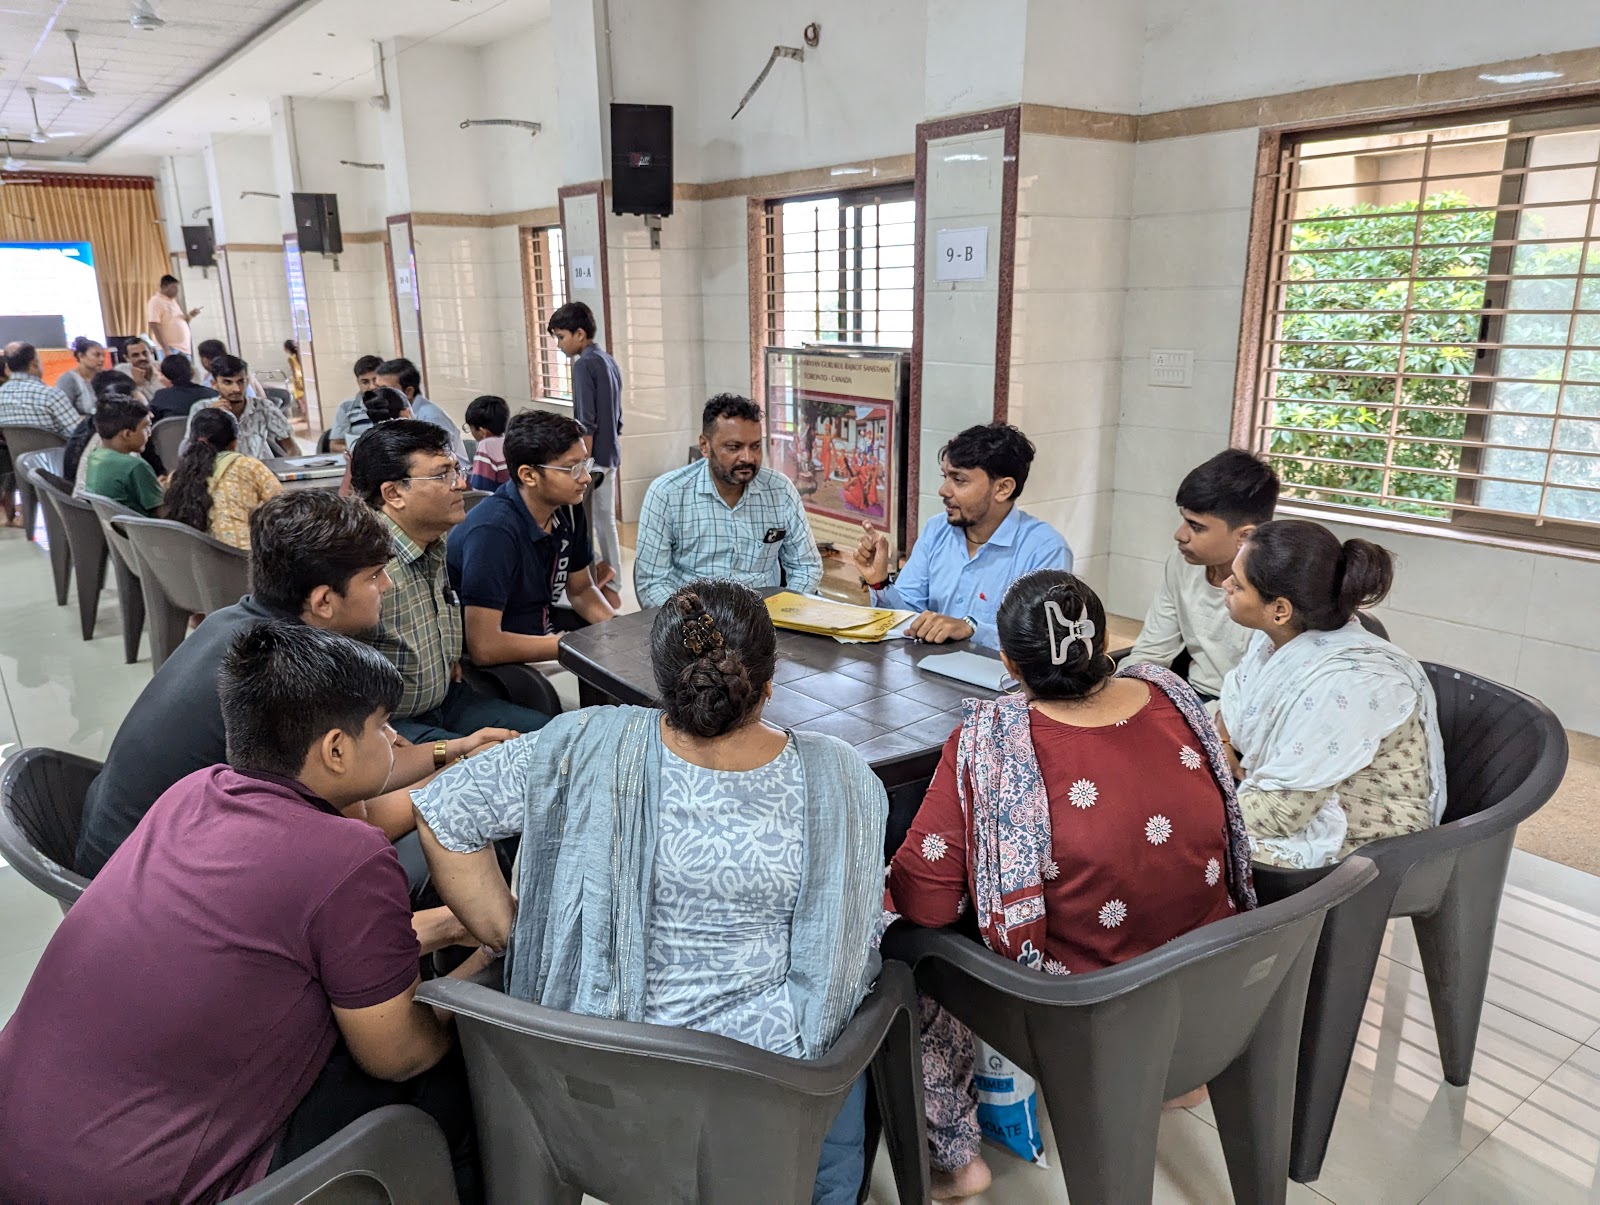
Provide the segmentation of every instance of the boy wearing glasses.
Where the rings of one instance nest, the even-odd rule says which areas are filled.
[[[509,420],[502,449],[511,479],[475,507],[449,539],[447,557],[450,580],[464,604],[467,652],[477,665],[555,660],[559,637],[552,620],[552,606],[565,589],[571,608],[584,623],[603,622],[617,613],[595,585],[590,569],[593,558],[582,504],[593,464],[584,442],[584,429],[573,419],[543,411],[528,411]]]
[[[459,662],[463,652],[463,625],[460,600],[446,572],[446,536],[465,519],[464,494],[466,477],[455,460],[448,433],[433,424],[415,419],[399,419],[375,425],[363,435],[351,456],[351,488],[378,513],[390,537],[392,555],[386,568],[394,586],[385,597],[379,624],[367,640],[399,670],[405,685],[393,719],[395,729],[416,744],[444,742],[481,728],[503,728],[523,733],[543,727],[549,718],[542,713],[478,693],[460,679]]]

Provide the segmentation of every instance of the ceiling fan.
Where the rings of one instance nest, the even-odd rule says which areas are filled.
[[[53,139],[72,138],[81,137],[81,133],[64,131],[58,132],[46,132],[39,118],[37,106],[37,89],[31,86],[24,89],[29,98],[34,120],[34,128],[29,140],[34,143],[45,143]]]
[[[167,23],[157,12],[151,0],[131,0],[129,20],[129,25],[136,30],[153,31],[163,28]]]
[[[78,46],[79,31],[72,29],[63,31],[71,45],[74,62],[75,76],[71,78],[56,76],[39,76],[41,82],[60,88],[73,100],[91,99],[95,94],[89,86],[83,75],[79,61]]]
[[[9,137],[9,131],[0,131],[0,141],[4,142],[6,153],[4,161],[4,172],[14,172],[28,170],[26,161],[15,158],[11,152],[11,141]],[[14,185],[41,184],[42,180],[33,178],[23,179],[7,178],[0,174],[0,186]]]

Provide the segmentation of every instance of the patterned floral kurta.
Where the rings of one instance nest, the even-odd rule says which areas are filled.
[[[212,498],[209,534],[235,548],[250,549],[249,519],[252,512],[263,502],[283,490],[282,482],[260,461],[239,453],[224,453],[218,458],[208,485]]]

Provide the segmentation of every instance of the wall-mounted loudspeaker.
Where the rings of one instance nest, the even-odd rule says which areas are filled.
[[[185,247],[187,265],[193,267],[208,268],[216,265],[214,232],[212,226],[208,223],[203,225],[183,226],[182,231]]]
[[[297,193],[293,194],[296,231],[300,252],[338,254],[343,250],[342,237],[338,209],[337,195],[328,193]]]
[[[672,105],[613,104],[611,108],[612,196],[614,213],[669,216],[673,211],[672,130]]]

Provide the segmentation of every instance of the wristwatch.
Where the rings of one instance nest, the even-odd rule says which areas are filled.
[[[971,628],[973,635],[976,635],[978,624],[975,618],[970,615],[962,616],[962,622]]]
[[[449,759],[449,744],[447,740],[436,740],[433,745],[433,764],[436,769],[445,767]]]

